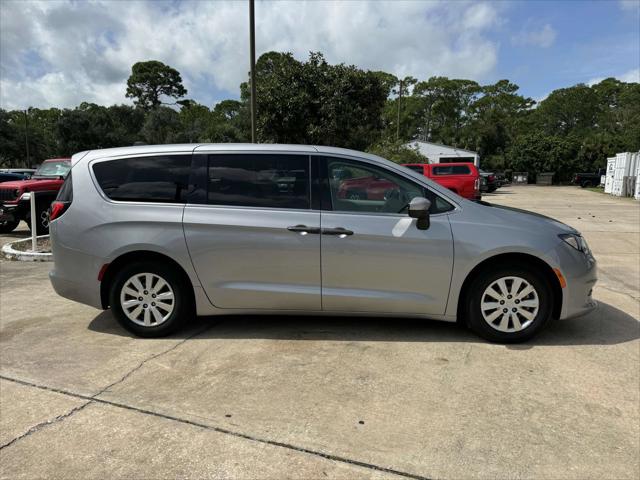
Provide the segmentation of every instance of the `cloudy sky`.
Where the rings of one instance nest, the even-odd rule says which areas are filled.
[[[309,51],[322,51],[331,63],[343,62],[365,68],[425,79],[435,75],[472,79],[485,84],[505,77],[520,85],[522,93],[540,100],[554,89],[613,76],[626,81],[640,81],[640,0],[558,1],[375,1],[256,1],[256,43],[258,54],[271,50],[292,52],[298,59],[305,59]],[[72,108],[84,100],[101,104],[126,103],[125,84],[133,62],[152,59],[165,62],[181,71],[189,98],[210,106],[223,99],[239,97],[239,83],[246,78],[248,67],[248,4],[244,1],[162,1],[0,0],[0,105],[6,109],[55,106]]]

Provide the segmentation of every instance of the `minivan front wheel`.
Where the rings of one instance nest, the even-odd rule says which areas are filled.
[[[501,267],[492,272],[487,271],[479,275],[470,285],[467,309],[467,317],[470,328],[480,336],[494,342],[511,343],[527,341],[543,328],[552,315],[552,290],[545,277],[535,270],[522,267]]]
[[[140,262],[126,266],[116,274],[110,290],[110,304],[115,317],[122,326],[133,333],[145,337],[158,337],[167,335],[175,331],[187,321],[192,315],[192,307],[189,303],[190,298],[180,275],[172,268],[165,265],[146,262]]]

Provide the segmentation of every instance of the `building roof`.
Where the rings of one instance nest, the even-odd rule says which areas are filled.
[[[428,142],[420,140],[413,140],[404,144],[410,146],[410,145],[421,144],[436,147],[440,147],[446,149],[450,151],[461,152],[470,153],[468,154],[478,155],[478,153],[476,152],[460,148],[446,145],[432,142]]]

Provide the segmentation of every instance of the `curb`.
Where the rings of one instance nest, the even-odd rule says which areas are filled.
[[[25,242],[31,242],[31,237],[22,239],[5,244],[2,248],[2,253],[4,257],[10,260],[23,261],[34,261],[45,262],[53,260],[52,253],[22,251],[14,249],[12,246],[18,243]],[[43,235],[36,237],[39,239],[48,237],[50,235]]]

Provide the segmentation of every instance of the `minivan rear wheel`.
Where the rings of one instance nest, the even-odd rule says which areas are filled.
[[[514,343],[526,341],[538,333],[549,320],[552,314],[553,292],[547,280],[533,268],[515,267],[501,267],[494,270],[487,270],[476,277],[470,286],[466,312],[469,327],[477,334],[490,341],[504,343]]]
[[[168,335],[175,331],[188,321],[193,315],[193,306],[190,302],[190,297],[183,280],[178,272],[170,266],[148,262],[137,262],[124,267],[116,274],[110,289],[109,301],[114,315],[120,324],[129,331],[143,337],[159,337]]]

